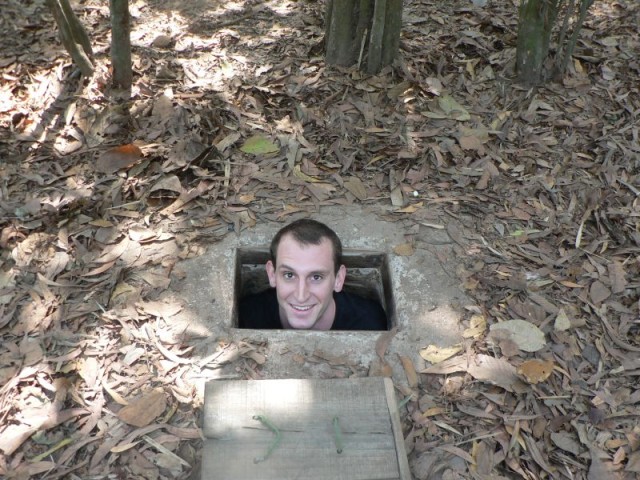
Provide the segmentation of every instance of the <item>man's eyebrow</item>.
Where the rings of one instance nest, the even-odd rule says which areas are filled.
[[[278,267],[278,270],[285,270],[295,272],[295,268],[292,267],[285,264],[283,264]],[[314,271],[310,272],[310,275],[321,274],[325,275],[329,273],[330,270],[316,270],[318,271]]]

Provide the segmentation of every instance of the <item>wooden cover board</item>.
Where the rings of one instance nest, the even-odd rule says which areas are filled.
[[[205,440],[202,464],[202,480],[281,480],[294,479],[317,480],[411,480],[392,382],[389,378],[372,377],[344,379],[297,379],[230,381],[209,381],[205,388],[204,429]],[[269,427],[255,418],[256,414],[264,416],[281,434],[280,443],[266,460],[255,463],[254,459],[264,456],[277,437]],[[343,452],[337,453],[334,420],[337,416]]]

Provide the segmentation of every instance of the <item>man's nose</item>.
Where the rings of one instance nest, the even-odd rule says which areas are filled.
[[[296,300],[299,301],[303,301],[307,299],[308,292],[307,285],[305,279],[301,279],[297,282],[296,295]]]

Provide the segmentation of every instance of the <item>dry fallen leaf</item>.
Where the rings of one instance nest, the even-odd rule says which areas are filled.
[[[470,323],[469,328],[465,329],[462,335],[464,339],[465,338],[477,338],[484,334],[487,326],[486,318],[482,315],[473,315],[468,323]]]
[[[165,394],[161,389],[157,389],[143,395],[133,402],[121,409],[117,415],[123,422],[138,427],[143,427],[148,425],[155,419],[163,413],[166,407],[166,399]]]
[[[581,447],[579,443],[575,440],[574,435],[566,432],[558,432],[560,433],[551,432],[550,437],[551,441],[558,447],[577,456],[581,451]]]
[[[483,148],[483,141],[475,135],[470,134],[466,135],[461,135],[458,139],[460,145],[463,150],[470,150],[481,151]]]
[[[320,201],[324,201],[331,197],[331,194],[335,191],[335,187],[333,185],[325,183],[310,183],[306,185],[306,189],[314,196]]]
[[[78,373],[82,378],[85,382],[89,388],[93,388],[98,378],[100,367],[96,358],[94,357],[81,358],[77,363],[77,369]]]
[[[34,365],[41,361],[43,357],[44,353],[38,339],[25,336],[20,343],[20,352],[23,357],[23,362],[25,366],[29,366]]]
[[[142,301],[137,303],[136,306],[141,312],[160,318],[168,319],[181,311],[183,307],[179,302],[166,302],[159,300],[154,300],[152,301]]]
[[[603,458],[607,458],[607,454],[594,446],[590,446],[591,463],[587,475],[587,480],[616,480],[620,477],[615,473],[613,465],[610,461],[604,461]]]
[[[494,465],[493,462],[494,452],[494,448],[489,446],[485,441],[477,441],[473,443],[471,453],[474,463],[471,467],[470,470],[481,476],[488,476],[492,473]]]
[[[391,202],[394,207],[398,207],[400,208],[405,206],[405,201],[401,186],[399,185],[397,186],[391,190],[390,196]]]
[[[266,361],[266,356],[258,352],[252,350],[243,355],[243,356],[251,359],[255,361],[258,365],[263,365]]]
[[[367,199],[367,193],[366,188],[364,184],[360,178],[353,176],[346,180],[344,183],[345,188],[355,196],[358,200],[363,201]]]
[[[391,367],[386,361],[379,358],[374,358],[371,362],[368,373],[370,377],[378,376],[385,377],[392,377],[393,372]]]
[[[401,256],[410,256],[414,254],[415,250],[414,246],[410,243],[405,243],[398,245],[393,248],[395,254]]]
[[[307,173],[302,172],[300,165],[296,165],[293,170],[293,174],[298,178],[306,182],[313,183],[317,183],[323,181],[319,178],[315,177],[305,174]]]
[[[630,453],[629,457],[625,471],[629,472],[633,472],[637,474],[640,473],[640,450]]]
[[[142,152],[140,148],[133,144],[128,144],[112,148],[102,153],[98,159],[95,167],[97,172],[109,174],[113,174],[119,170],[131,166],[137,162],[142,158]]]
[[[538,327],[527,321],[515,319],[517,320],[510,320],[494,324],[490,327],[491,332],[500,331],[508,334],[508,338],[517,344],[520,349],[527,352],[534,352],[539,350],[544,347],[546,343],[544,333]]]
[[[557,331],[565,331],[571,327],[571,323],[567,315],[567,314],[562,307],[558,312],[558,313],[554,322],[554,329]]]
[[[223,152],[229,147],[236,143],[241,137],[241,134],[237,132],[233,132],[224,137],[224,138],[215,144],[218,151]]]
[[[36,428],[23,424],[17,425],[9,425],[2,430],[2,435],[0,435],[0,451],[7,455],[11,455],[16,450],[36,431]]]
[[[393,211],[396,213],[414,213],[419,210],[424,206],[424,201],[423,203],[422,201],[417,203],[409,205],[406,207],[395,210]]]
[[[596,305],[599,305],[605,300],[611,296],[611,292],[601,281],[597,280],[590,285],[589,294],[593,303]]]
[[[501,387],[508,391],[513,391],[514,384],[518,383],[518,378],[516,374],[516,368],[506,360],[496,358],[483,354],[479,354],[474,356],[462,355],[449,359],[438,364],[421,371],[420,373],[431,374],[448,374],[458,372],[467,372],[478,380],[485,381]]]
[[[181,184],[180,179],[175,175],[168,175],[163,177],[150,188],[149,191],[150,193],[160,191],[174,192],[179,194],[183,192],[183,188]]]
[[[128,233],[131,240],[138,242],[143,242],[151,240],[157,238],[157,233],[151,229],[147,228],[137,225],[135,225],[129,229]]]
[[[462,345],[456,345],[449,347],[444,347],[442,348],[435,345],[430,345],[423,349],[419,351],[420,356],[425,360],[433,364],[439,363],[461,352],[463,348]]]
[[[417,387],[419,383],[419,379],[412,361],[409,357],[398,355],[405,371],[409,387],[413,388]]]
[[[517,373],[522,376],[523,376],[526,381],[531,384],[536,384],[544,381],[548,379],[552,372],[554,367],[554,362],[551,360],[546,360],[532,359],[526,361],[517,368]]]
[[[432,407],[427,409],[422,413],[422,417],[429,417],[441,415],[446,413],[446,410],[442,407]]]
[[[607,265],[611,285],[611,289],[612,293],[616,294],[624,292],[627,285],[627,282],[625,277],[626,273],[623,264],[617,261],[614,261]]]

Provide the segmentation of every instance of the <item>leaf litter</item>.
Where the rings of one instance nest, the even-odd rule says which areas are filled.
[[[639,6],[633,2],[595,2],[566,75],[559,82],[526,92],[511,82],[518,10],[511,3],[415,2],[406,5],[400,62],[375,77],[323,65],[321,53],[323,3],[283,2],[289,10],[255,2],[168,5],[132,3],[137,77],[134,98],[126,106],[108,96],[108,62],[103,48],[96,58],[96,76],[88,83],[77,83],[42,2],[10,0],[0,13],[2,34],[0,105],[0,332],[0,475],[9,478],[197,478],[201,438],[197,381],[210,378],[259,378],[265,345],[205,338],[172,329],[168,321],[183,305],[167,295],[178,260],[198,255],[204,245],[263,221],[283,222],[324,205],[361,203],[407,228],[441,228],[452,241],[430,245],[440,259],[456,257],[459,282],[477,303],[469,312],[464,343],[456,346],[414,345],[426,365],[387,353],[395,331],[381,336],[370,374],[390,375],[405,400],[402,415],[412,473],[416,479],[493,478],[635,479],[640,469],[639,391],[637,384],[640,344],[638,197],[640,193],[638,132]],[[108,44],[108,6],[91,0],[76,7],[84,22],[92,24],[92,42]],[[318,353],[310,361],[328,363],[327,376],[364,374],[347,359]],[[406,255],[425,244],[409,236],[396,253]],[[494,333],[516,321],[528,329]],[[161,13],[172,10],[171,23]],[[400,363],[400,377],[390,365]]]

